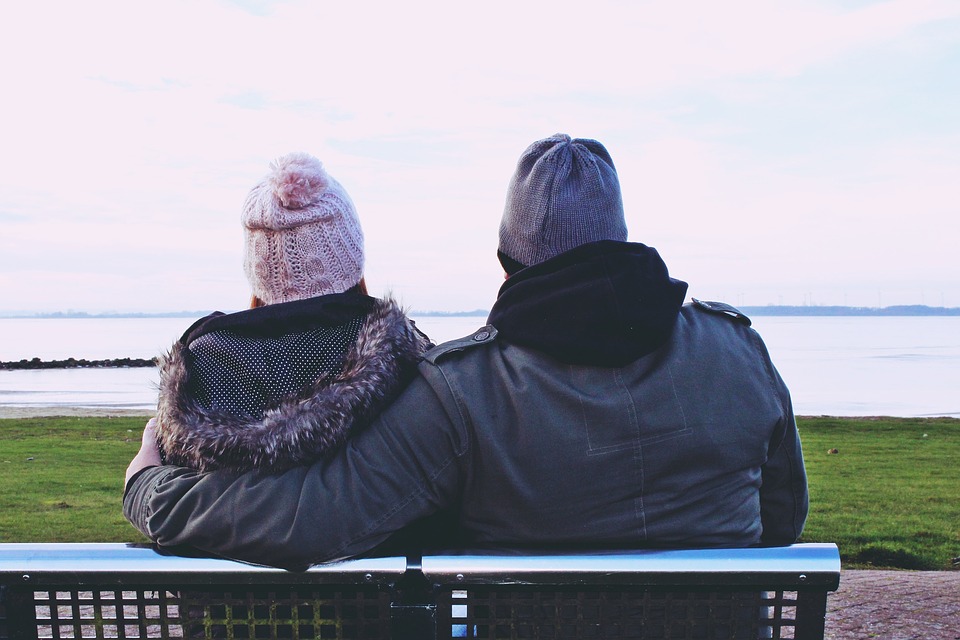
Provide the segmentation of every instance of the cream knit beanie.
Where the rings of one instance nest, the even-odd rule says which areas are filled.
[[[344,188],[325,171],[321,162],[308,153],[290,153],[270,164],[272,172],[251,191],[246,200],[241,216],[245,234],[244,269],[254,294],[266,304],[272,304],[343,292],[357,285],[363,276],[364,260],[363,234],[354,205]]]

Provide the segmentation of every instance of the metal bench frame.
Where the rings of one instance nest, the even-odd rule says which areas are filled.
[[[781,548],[610,551],[511,555],[479,553],[359,559],[321,565],[304,572],[292,572],[211,558],[172,556],[152,546],[129,544],[0,544],[0,640],[31,638],[169,638],[192,637],[280,638],[383,638],[429,640],[444,638],[793,638],[797,640],[823,640],[827,593],[839,586],[840,559],[834,544],[799,544]]]

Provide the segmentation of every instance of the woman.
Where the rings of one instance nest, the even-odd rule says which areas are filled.
[[[252,309],[231,314],[214,313],[193,324],[160,361],[160,389],[156,422],[157,439],[166,462],[201,470],[262,468],[277,471],[311,461],[341,444],[355,427],[367,422],[413,377],[420,356],[431,344],[393,300],[368,297],[363,277],[363,235],[353,203],[342,186],[325,171],[319,160],[305,153],[293,153],[271,164],[272,172],[249,193],[242,214],[246,244],[244,268],[253,291]]]

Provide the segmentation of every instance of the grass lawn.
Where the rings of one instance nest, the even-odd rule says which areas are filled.
[[[141,542],[147,540],[127,523],[122,514],[123,477],[127,465],[139,448],[140,438],[146,418],[69,418],[0,419],[0,542]]]
[[[845,567],[886,567],[916,569],[948,569],[960,552],[960,419],[871,419],[801,418],[799,422],[810,483],[811,511],[802,542],[827,541],[838,543]],[[0,542],[78,542],[82,541],[139,542],[145,539],[125,521],[120,510],[124,469],[137,450],[145,418],[40,418],[36,419],[0,419]]]
[[[801,541],[830,541],[838,543],[846,567],[892,567],[912,569],[949,569],[960,554],[960,419],[863,419],[803,418],[798,420],[810,487],[811,512]]]

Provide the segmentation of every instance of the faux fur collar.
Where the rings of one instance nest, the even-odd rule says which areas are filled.
[[[431,346],[428,339],[413,324],[390,298],[376,301],[361,328],[356,343],[347,350],[340,374],[323,376],[295,397],[287,397],[278,407],[268,410],[262,418],[240,418],[231,414],[203,409],[188,393],[190,378],[186,345],[178,341],[160,361],[160,385],[157,418],[160,447],[169,463],[205,471],[220,468],[242,471],[256,468],[279,471],[315,460],[342,443],[353,428],[371,420],[416,373],[416,365],[422,353]]]

